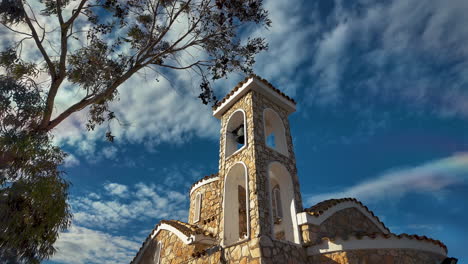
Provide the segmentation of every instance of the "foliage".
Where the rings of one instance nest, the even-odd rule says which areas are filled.
[[[45,177],[41,176],[28,179],[22,179],[15,182],[9,186],[0,190],[0,262],[5,263],[37,263],[51,255],[56,251],[53,245],[57,238],[60,231],[65,230],[70,224],[69,220],[71,216],[66,200],[67,196],[68,183],[59,177],[49,176]]]
[[[11,255],[17,252],[24,262],[48,258],[53,252],[53,244],[59,231],[68,225],[70,216],[66,203],[67,185],[63,180],[59,167],[66,155],[60,148],[53,145],[50,131],[74,113],[88,108],[88,131],[117,117],[110,108],[111,102],[119,98],[118,88],[127,80],[144,69],[152,69],[156,78],[165,77],[169,71],[188,71],[199,76],[200,92],[199,97],[204,104],[217,102],[211,86],[214,81],[225,77],[232,72],[250,73],[255,62],[255,55],[268,47],[263,38],[242,37],[257,26],[270,27],[267,11],[263,9],[262,0],[129,0],[125,1],[109,0],[37,0],[33,2],[25,0],[0,0],[0,26],[11,33],[6,42],[9,46],[0,51],[0,183],[2,219],[13,219],[1,223],[1,253]],[[56,108],[56,96],[67,82],[81,98],[62,111],[52,114]],[[110,130],[104,135],[110,142],[115,140]],[[14,237],[14,231],[25,230],[18,237]],[[50,208],[52,200],[58,204],[56,208]],[[24,54],[24,50],[28,50],[29,57]],[[30,56],[32,49],[35,56]]]
[[[71,217],[66,199],[67,195],[68,183],[62,179],[62,173],[58,168],[65,157],[65,153],[51,143],[50,134],[42,132],[32,132],[28,129],[39,123],[43,109],[43,101],[35,87],[8,77],[0,77],[0,117],[2,121],[0,128],[0,153],[10,156],[4,158],[9,160],[8,165],[0,171],[0,235],[0,263],[37,263],[53,254],[55,250],[53,244],[57,239],[59,231],[65,230],[69,225]]]

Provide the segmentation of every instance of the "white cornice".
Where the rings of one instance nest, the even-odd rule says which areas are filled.
[[[413,239],[406,237],[399,238],[394,236],[387,238],[380,236],[373,238],[366,236],[360,238],[352,237],[347,240],[344,240],[340,238],[333,241],[327,239],[320,244],[312,246],[307,248],[307,253],[309,256],[313,255],[336,252],[352,250],[375,249],[410,249],[430,252],[445,256],[447,253],[445,249],[440,246],[429,241]]]
[[[165,230],[169,231],[173,233],[186,244],[190,244],[197,243],[207,244],[211,245],[216,243],[216,241],[214,238],[201,234],[197,234],[188,236],[186,235],[176,228],[168,224],[163,223],[158,226],[158,227],[151,235],[151,239],[155,239],[154,238],[160,231]]]
[[[190,195],[198,188],[209,183],[219,180],[219,175],[218,177],[210,178],[202,180],[194,185],[191,189],[190,191]]]

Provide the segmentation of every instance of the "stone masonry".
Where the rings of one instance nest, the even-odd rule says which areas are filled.
[[[196,182],[189,191],[190,205],[187,223],[174,220],[162,220],[150,233],[132,262],[136,264],[166,264],[185,263],[198,264],[231,263],[274,264],[278,263],[297,264],[309,263],[320,264],[440,264],[447,256],[447,248],[440,241],[414,235],[395,235],[369,210],[358,201],[350,198],[326,200],[309,208],[303,208],[288,116],[295,111],[295,102],[265,80],[253,75],[240,82],[214,109],[214,114],[221,122],[220,136],[219,171]],[[242,125],[245,129],[245,145],[227,157],[227,135],[232,132],[231,117],[240,110],[244,118]],[[279,149],[267,145],[265,109],[275,113],[280,129],[285,148]],[[273,203],[271,180],[279,187],[279,195]],[[236,191],[234,196],[227,196],[228,189]],[[232,169],[241,165],[245,172]],[[197,195],[201,195],[201,204],[196,203]],[[280,216],[272,212],[274,207],[276,212],[282,211]],[[198,222],[194,215],[200,211]],[[225,225],[235,220],[239,223]],[[228,197],[237,197],[238,202]]]

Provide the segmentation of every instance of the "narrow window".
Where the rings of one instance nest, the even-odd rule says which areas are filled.
[[[239,239],[242,239],[247,237],[247,220],[246,199],[246,192],[244,188],[242,186],[238,185],[238,201],[239,221]]]
[[[154,251],[153,263],[155,264],[159,264],[160,262],[160,258],[161,246],[161,242],[158,242],[156,246],[155,253]]]
[[[195,208],[194,223],[198,222],[200,219],[201,212],[202,200],[202,195],[201,193],[197,193],[195,201]]]
[[[275,224],[280,224],[282,220],[283,217],[282,206],[281,198],[280,189],[278,185],[277,185],[273,188],[272,195],[272,199],[273,215]]]

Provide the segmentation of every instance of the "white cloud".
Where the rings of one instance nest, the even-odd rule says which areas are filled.
[[[378,176],[374,179],[366,181],[336,192],[318,194],[310,196],[307,200],[308,204],[314,204],[323,200],[334,198],[353,197],[366,202],[371,203],[391,198],[400,198],[409,193],[430,193],[437,197],[441,196],[441,192],[457,184],[466,183],[468,180],[468,153],[461,153],[447,158],[436,160],[411,168],[395,169]]]
[[[151,227],[161,219],[178,219],[186,222],[188,210],[188,194],[178,192],[169,188],[152,184],[139,183],[132,185],[125,185],[117,183],[106,183],[101,190],[78,197],[71,197],[70,202],[74,216],[72,226],[65,232],[61,234],[55,245],[57,252],[51,260],[55,262],[76,264],[89,263],[129,263],[137,252],[143,241],[150,231],[146,229],[136,228],[135,234],[125,236],[119,235],[124,228],[127,233],[131,229],[130,224],[139,227],[146,222],[151,222]]]
[[[304,26],[306,17],[298,15],[303,11],[303,3],[299,3],[292,5],[288,1],[274,0],[264,1],[265,8],[269,13],[269,17],[272,21],[272,27],[267,29],[261,28],[253,32],[252,36],[265,38],[269,46],[269,50],[259,54],[256,58],[256,64],[254,69],[257,74],[275,84],[276,87],[291,96],[295,96],[298,89],[302,88],[299,80],[301,71],[298,71],[298,67],[307,62],[312,54],[313,47],[308,39],[312,37],[318,30],[317,24],[310,23]],[[308,18],[313,18],[317,13],[313,10],[309,10],[308,14]],[[236,83],[229,83],[226,90],[231,89]]]
[[[194,137],[216,139],[219,129],[218,121],[212,116],[210,107],[203,105],[197,97],[196,91],[191,90],[192,84],[188,81],[182,81],[171,84],[163,78],[157,82],[142,75],[138,75],[125,82],[120,89],[120,100],[113,103],[111,108],[120,120],[111,125],[112,132],[116,137],[115,147],[111,147],[100,150],[96,149],[97,142],[103,142],[107,127],[105,126],[98,127],[93,131],[87,131],[85,127],[87,116],[86,110],[74,114],[58,126],[54,131],[57,144],[70,146],[76,148],[76,154],[86,156],[88,160],[94,161],[104,157],[108,159],[113,159],[117,153],[117,148],[121,148],[126,142],[144,144],[149,150],[153,149],[163,142],[175,144],[180,144]],[[76,100],[76,96],[65,89],[59,91],[59,104],[64,106]],[[185,73],[178,73],[175,78]]]
[[[218,122],[212,117],[210,107],[203,105],[197,97],[200,92],[195,80],[185,71],[180,71],[167,74],[171,82],[160,76],[156,79],[157,74],[150,70],[144,70],[134,76],[119,88],[120,99],[111,105],[120,121],[112,125],[112,130],[118,143],[124,143],[128,142],[145,144],[149,149],[153,149],[162,142],[179,144],[194,137],[215,138],[219,129]],[[87,119],[87,108],[74,114],[54,129],[55,141],[58,145],[73,147],[75,155],[84,156],[89,161],[96,161],[103,157],[112,159],[116,153],[114,148],[108,148],[101,151],[96,149],[97,142],[105,141],[106,126],[99,127],[94,131],[87,131],[85,126]],[[56,54],[55,50],[59,50],[59,30],[51,30],[59,26],[55,16],[42,16],[37,13],[45,7],[40,1],[28,1],[37,14],[38,22],[51,32],[46,34],[46,38],[51,42],[44,41],[44,47],[51,56]],[[56,106],[53,114],[56,115],[83,98],[85,91],[70,83],[65,81],[59,90],[56,99]],[[25,40],[22,57],[39,62],[43,60],[33,40]],[[3,37],[0,43],[0,49],[6,47],[14,40],[20,40],[19,36],[0,26],[0,33]],[[199,50],[194,48],[190,51],[192,55],[184,53],[178,59],[182,62],[194,60],[191,55],[203,56]],[[78,41],[70,38],[70,52],[81,47],[80,41],[87,38],[83,32]],[[170,36],[175,36],[185,29],[186,24],[181,17]],[[79,17],[74,26],[74,31],[79,32],[84,31],[87,23]],[[78,3],[71,3],[65,11],[65,20]],[[45,81],[49,77],[45,75],[40,77],[41,81]],[[28,31],[26,26],[18,24],[24,31]],[[42,30],[38,28],[39,35],[42,35]]]
[[[316,78],[312,89],[307,90],[308,102],[328,105],[339,103],[347,89],[354,89],[363,97],[368,96],[385,100],[397,100],[416,110],[423,110],[442,116],[455,116],[468,117],[468,109],[465,102],[468,97],[468,92],[465,88],[468,83],[467,72],[468,48],[465,44],[468,40],[468,28],[464,26],[468,23],[468,19],[462,10],[468,9],[468,2],[461,0],[447,2],[437,1],[433,2],[400,0],[381,3],[362,1],[351,4],[347,1],[335,0],[335,8],[324,21],[316,22],[323,30],[307,40],[310,45],[317,48],[314,56],[309,57],[311,62],[310,73]],[[344,78],[344,73],[356,73],[350,78]]]
[[[118,150],[115,146],[109,146],[111,147],[106,147],[102,149],[102,154],[103,154],[105,158],[110,159],[114,159],[116,157]]]
[[[69,155],[65,158],[63,166],[65,166],[67,168],[77,166],[81,163],[80,162],[73,154],[67,154]]]
[[[106,183],[104,187],[105,192],[97,193],[91,193],[85,196],[71,198],[70,202],[74,215],[74,223],[81,226],[88,227],[102,226],[108,229],[118,229],[133,221],[155,220],[165,218],[185,220],[187,216],[188,206],[187,208],[188,199],[187,195],[167,188],[162,186],[157,186],[153,184],[138,183],[130,186],[114,183]]]
[[[111,264],[118,263],[129,263],[135,255],[141,245],[141,239],[137,240],[122,236],[118,236],[80,226],[74,225],[66,232],[62,233],[54,246],[58,249],[56,254],[50,260],[62,263],[76,264],[93,263]]]
[[[128,187],[125,185],[120,184],[116,183],[109,183],[104,185],[104,189],[109,192],[109,194],[118,196],[122,197],[126,197],[128,194]]]

